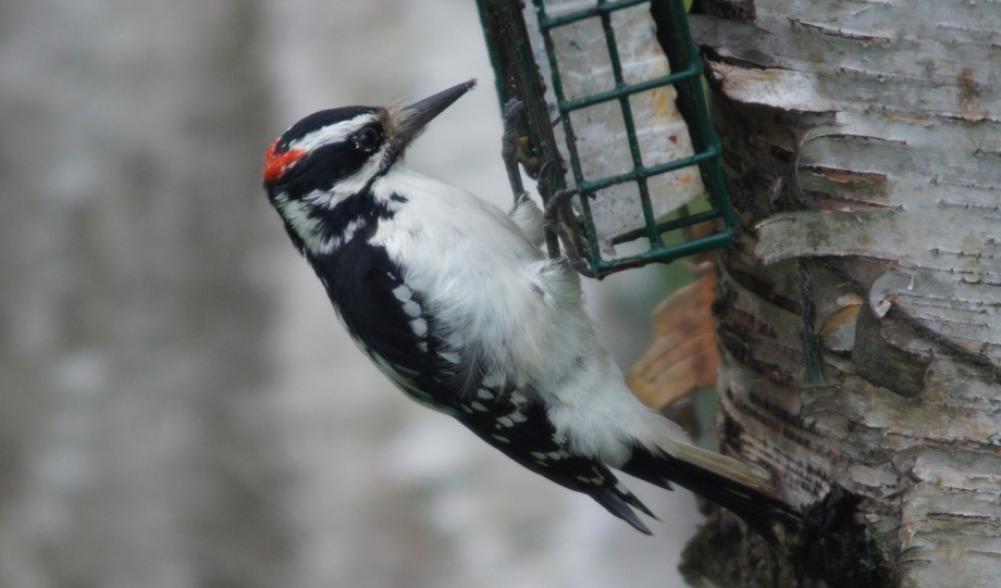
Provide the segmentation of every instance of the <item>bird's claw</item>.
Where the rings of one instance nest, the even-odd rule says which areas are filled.
[[[521,138],[518,131],[518,122],[524,108],[524,102],[514,97],[506,103],[503,109],[503,121],[504,129],[502,137],[502,157],[513,193],[516,208],[522,197],[526,192],[522,182],[519,167],[519,157]]]
[[[503,115],[505,126],[507,129],[515,123],[517,118],[524,111],[524,102],[517,98],[512,98],[503,106]]]
[[[518,126],[524,111],[524,102],[517,98],[512,98],[503,107],[503,115],[504,131],[502,141],[502,156],[514,195],[514,207],[512,212],[517,211],[522,202],[529,198],[521,180],[519,162],[525,164],[528,170],[534,169],[536,173],[531,175],[541,180],[554,166],[562,176],[563,165],[558,155],[546,159],[539,164],[538,160],[528,162],[523,153],[524,138],[519,135]],[[560,219],[559,212],[562,206],[572,196],[578,192],[574,189],[562,189],[553,194],[548,200],[543,211],[543,226],[546,232],[559,236],[564,244],[565,262],[579,272],[590,276],[590,268],[579,252],[583,249],[575,233]]]
[[[544,215],[547,225],[556,222],[559,210],[568,199],[578,192],[574,189],[562,189],[556,191],[549,199],[545,206]]]
[[[578,193],[576,189],[562,189],[555,192],[545,205],[544,214],[544,224],[546,231],[560,236],[565,256],[564,261],[577,271],[585,275],[592,275],[589,265],[580,252],[585,250],[585,246],[580,240],[578,234],[561,219],[559,212],[568,199]]]

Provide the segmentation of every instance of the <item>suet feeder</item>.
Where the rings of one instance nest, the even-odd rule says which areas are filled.
[[[702,83],[703,62],[690,36],[684,0],[524,0],[477,0],[501,104],[517,97],[523,104],[521,163],[535,180],[568,257],[582,274],[599,278],[621,270],[673,259],[732,244],[737,224],[720,166],[720,143],[710,123]],[[558,254],[559,246],[553,234],[546,240],[551,255]],[[691,211],[691,203],[705,195],[703,210]],[[616,254],[619,245],[634,243],[627,254]],[[695,232],[691,228],[704,223],[712,230]],[[667,130],[672,123],[682,130],[674,134]],[[632,214],[632,226],[620,221]]]

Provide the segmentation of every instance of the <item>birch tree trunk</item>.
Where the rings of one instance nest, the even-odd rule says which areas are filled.
[[[865,586],[964,587],[1001,585],[1001,4],[997,0],[707,0],[692,21],[693,35],[707,53],[707,76],[714,93],[714,112],[745,227],[739,246],[721,255],[717,329],[722,352],[720,435],[724,450],[770,466],[786,501],[806,510],[820,531],[787,536],[775,551],[727,520],[706,528],[689,546],[684,569],[693,584],[727,586]]]

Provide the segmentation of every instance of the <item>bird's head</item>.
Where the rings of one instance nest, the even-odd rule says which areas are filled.
[[[372,182],[397,163],[407,147],[429,122],[475,85],[475,80],[470,80],[403,107],[354,106],[318,111],[298,121],[273,142],[266,152],[263,173],[264,186],[272,203],[286,222],[290,235],[300,248],[321,237],[325,228],[320,221],[340,204],[355,195],[365,193]]]

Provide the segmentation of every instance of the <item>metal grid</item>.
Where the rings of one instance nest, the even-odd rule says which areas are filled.
[[[737,220],[731,207],[720,165],[720,143],[710,123],[701,81],[702,61],[690,35],[683,0],[598,0],[594,7],[554,17],[547,15],[544,0],[532,0],[551,72],[551,83],[565,134],[574,186],[567,191],[562,173],[551,173],[540,179],[540,191],[545,199],[570,194],[578,196],[581,214],[572,216],[573,239],[563,238],[566,247],[583,242],[586,267],[577,267],[582,273],[599,278],[614,272],[655,262],[664,262],[733,243]],[[517,0],[478,0],[493,65],[498,77],[498,92],[503,103],[513,95],[527,103],[544,101],[540,85],[532,84],[538,76],[522,22],[505,22],[523,18]],[[616,86],[612,89],[572,99],[566,99],[551,34],[554,29],[592,18],[600,18]],[[635,94],[671,84],[677,92],[677,107],[687,123],[694,150],[693,156],[644,167],[629,97]],[[624,121],[633,168],[624,173],[591,180],[584,178],[570,113],[607,101],[618,101]],[[643,4],[649,5],[659,30],[659,39],[671,65],[672,74],[634,84],[625,83],[611,17],[613,12]],[[602,256],[589,201],[599,190],[627,182],[635,182],[638,188],[644,221],[644,227],[615,236],[611,241],[616,245],[645,237],[650,244],[647,250],[635,255],[607,258]],[[650,177],[689,167],[697,165],[709,198],[709,209],[695,214],[682,207],[673,219],[658,223],[653,213],[647,181]],[[686,239],[679,243],[665,244],[664,234],[722,218],[723,228],[709,235]],[[552,133],[528,133],[532,149],[544,158],[558,157]],[[511,70],[531,68],[531,72]]]

